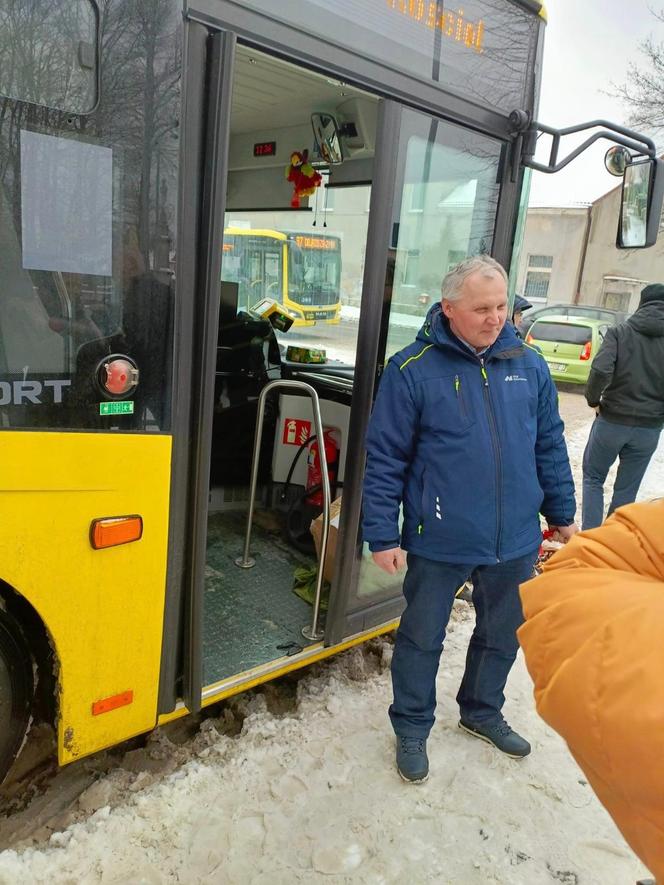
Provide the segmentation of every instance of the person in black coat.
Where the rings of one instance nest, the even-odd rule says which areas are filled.
[[[651,284],[642,289],[638,310],[622,324],[608,328],[602,345],[593,362],[585,392],[588,404],[597,412],[583,457],[583,529],[595,528],[602,523],[604,516],[604,485],[609,470],[617,458],[619,465],[608,514],[618,507],[634,502],[647,467],[657,447],[664,422],[664,284]]]

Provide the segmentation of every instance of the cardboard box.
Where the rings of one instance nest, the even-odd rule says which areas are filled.
[[[342,497],[340,496],[330,504],[330,524],[328,536],[327,550],[324,567],[324,576],[325,580],[331,583],[334,573],[337,543]],[[318,560],[320,561],[320,555],[323,527],[323,514],[321,513],[311,524],[310,530],[314,540]]]

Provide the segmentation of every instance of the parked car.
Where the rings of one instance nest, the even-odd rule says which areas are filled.
[[[533,323],[537,320],[552,316],[575,317],[602,320],[608,325],[617,325],[625,320],[629,316],[626,312],[604,307],[574,304],[557,304],[533,308],[525,312],[518,328],[521,335],[525,338]]]
[[[526,342],[538,347],[548,364],[553,380],[583,384],[587,381],[593,359],[600,347],[609,325],[605,320],[589,318],[585,319],[560,315],[548,315],[543,319],[539,319],[534,322],[526,336]]]

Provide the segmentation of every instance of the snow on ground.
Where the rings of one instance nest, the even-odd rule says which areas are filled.
[[[532,700],[532,687],[521,656],[508,682],[506,717],[532,741],[533,753],[517,762],[459,731],[454,696],[463,672],[466,645],[472,629],[472,610],[465,602],[456,602],[438,681],[438,718],[429,742],[431,777],[425,785],[404,785],[393,769],[393,740],[385,712],[390,695],[389,664],[392,646],[388,639],[377,640],[315,667],[298,683],[296,703],[270,704],[272,687],[235,698],[234,711],[245,716],[240,736],[228,737],[225,717],[206,720],[179,770],[156,782],[144,772],[112,772],[81,796],[82,820],[51,836],[48,847],[0,853],[0,885],[20,883],[87,883],[263,885],[313,883],[385,885],[396,882],[519,885],[626,885],[644,874],[570,756],[563,742],[537,717]],[[577,394],[561,400],[572,416],[568,424],[569,449],[577,473],[591,418]],[[663,493],[664,445],[660,447],[646,478],[641,498]],[[155,757],[168,751],[168,743],[157,731],[152,744]]]

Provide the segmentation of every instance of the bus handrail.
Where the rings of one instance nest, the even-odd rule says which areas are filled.
[[[329,534],[331,494],[325,449],[320,403],[317,391],[310,385],[302,381],[278,379],[267,384],[262,390],[259,397],[250,485],[250,496],[243,554],[235,559],[236,566],[246,569],[251,568],[255,565],[255,560],[249,554],[262,439],[265,405],[267,395],[277,388],[298,389],[309,395],[312,401],[315,432],[319,442],[318,448],[321,465],[321,474],[323,498],[323,524],[311,625],[305,625],[302,629],[302,636],[313,641],[322,639],[324,635],[318,624],[323,583],[323,575]]]
[[[333,389],[347,391],[352,391],[354,386],[353,380],[328,375],[320,372],[310,372],[304,373],[296,370],[292,375],[302,375],[320,383],[323,383]]]

